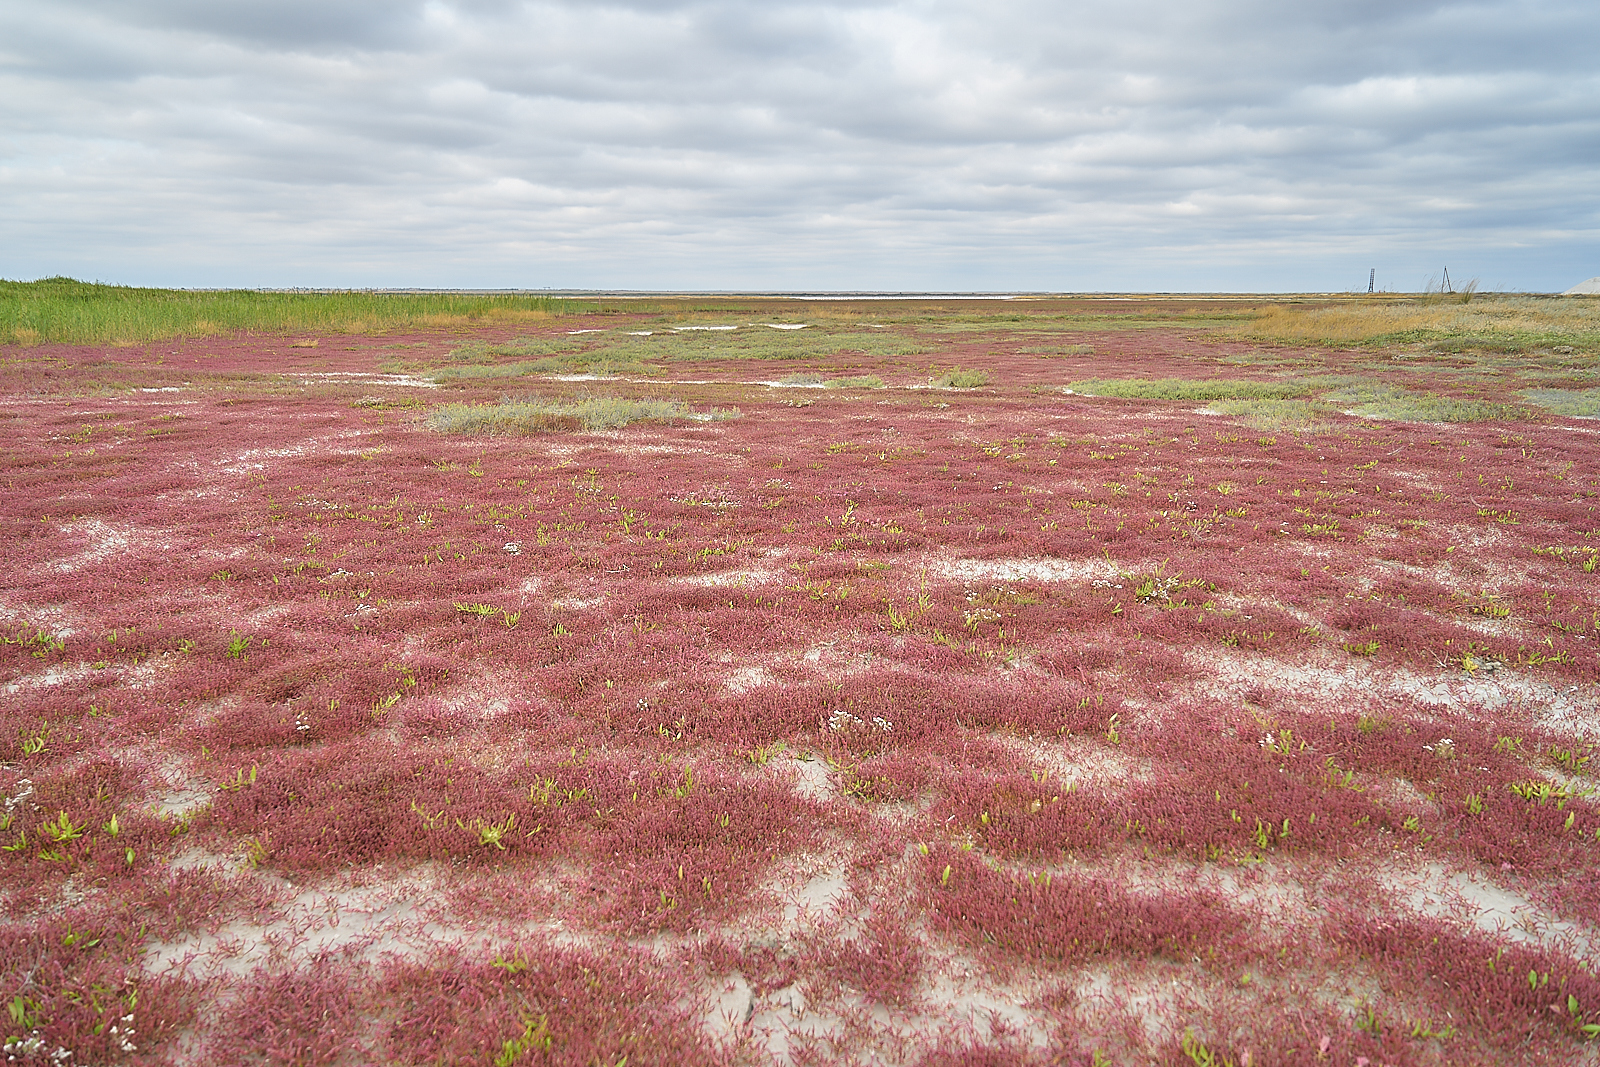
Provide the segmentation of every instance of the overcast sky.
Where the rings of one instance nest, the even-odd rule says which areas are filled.
[[[198,286],[376,285],[703,289],[1044,290],[1363,290],[1375,266],[1380,288],[1416,289],[1441,268],[1492,289],[1555,291],[1600,273],[1600,7],[1594,0],[1458,3],[1406,0],[1073,0],[563,3],[502,0],[0,0],[0,277],[26,279],[56,274],[123,283]]]

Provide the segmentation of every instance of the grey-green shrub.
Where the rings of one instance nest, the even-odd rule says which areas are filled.
[[[738,409],[715,409],[698,415],[683,403],[671,400],[646,400],[623,398],[589,398],[571,402],[536,400],[523,401],[505,400],[495,404],[452,403],[439,406],[429,415],[428,426],[441,432],[501,435],[520,435],[545,432],[618,428],[640,420],[680,421],[694,418],[716,420],[738,417]]]
[[[955,368],[931,382],[934,387],[945,388],[976,388],[991,384],[993,379],[989,371],[981,370],[966,370],[959,368]]]

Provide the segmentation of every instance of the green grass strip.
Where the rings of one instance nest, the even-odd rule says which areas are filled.
[[[1600,417],[1600,387],[1584,390],[1550,389],[1526,389],[1521,395],[1531,403],[1555,414],[1573,417],[1595,418]]]
[[[253,331],[291,333],[369,331],[530,321],[589,310],[588,304],[539,296],[432,294],[385,294],[364,292],[286,293],[239,290],[204,292],[105,285],[51,277],[37,282],[0,281],[0,343],[135,343]]]
[[[1288,399],[1302,397],[1316,392],[1321,384],[1309,379],[1293,382],[1271,382],[1226,379],[1196,380],[1172,378],[1158,379],[1089,379],[1072,382],[1068,387],[1076,394],[1121,398],[1175,400],[1202,402],[1218,400],[1265,399]]]
[[[589,398],[572,402],[536,400],[524,401],[507,400],[493,404],[452,403],[439,406],[429,416],[428,425],[439,432],[499,435],[523,435],[537,433],[620,428],[636,421],[648,420],[672,422],[694,419],[709,421],[736,418],[740,414],[737,409],[715,409],[698,415],[688,406],[678,401],[618,398]]]

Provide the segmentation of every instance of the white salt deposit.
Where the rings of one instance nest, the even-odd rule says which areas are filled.
[[[692,325],[686,326],[671,327],[675,331],[729,331],[736,330],[738,327],[734,325]]]
[[[806,328],[809,324],[770,323],[764,323],[763,325],[769,328],[780,330],[798,330]]]

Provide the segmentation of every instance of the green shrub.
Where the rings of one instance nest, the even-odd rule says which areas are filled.
[[[1559,415],[1593,418],[1600,417],[1600,387],[1584,390],[1550,389],[1533,389],[1524,391],[1521,395],[1530,402],[1543,409]]]
[[[1305,396],[1315,392],[1322,384],[1313,379],[1306,379],[1296,382],[1271,382],[1225,379],[1197,380],[1173,378],[1159,379],[1088,379],[1070,383],[1068,388],[1078,394],[1124,398],[1178,400],[1197,402],[1250,399],[1287,399]]]
[[[1040,346],[1024,347],[1019,349],[1020,353],[1052,357],[1072,355],[1092,355],[1095,350],[1094,345],[1084,344],[1071,344],[1063,346]]]
[[[1258,429],[1315,431],[1327,427],[1321,420],[1332,412],[1328,405],[1312,400],[1262,398],[1258,399],[1225,399],[1208,402],[1207,407],[1224,415],[1237,418]]]
[[[683,403],[670,400],[645,400],[622,398],[589,398],[573,402],[538,400],[521,401],[505,400],[495,404],[444,404],[433,410],[428,419],[429,427],[441,432],[501,435],[523,435],[535,433],[619,428],[640,420],[672,421],[697,420],[709,421],[738,417],[738,409],[713,409],[705,413],[696,413]]]
[[[960,368],[955,368],[933,381],[933,386],[943,388],[975,388],[992,384],[992,376],[988,371],[980,370],[964,370]]]
[[[1458,423],[1526,418],[1529,413],[1519,405],[1415,393],[1402,388],[1382,383],[1367,383],[1328,392],[1322,399],[1341,406],[1350,414],[1373,419],[1413,422]]]

